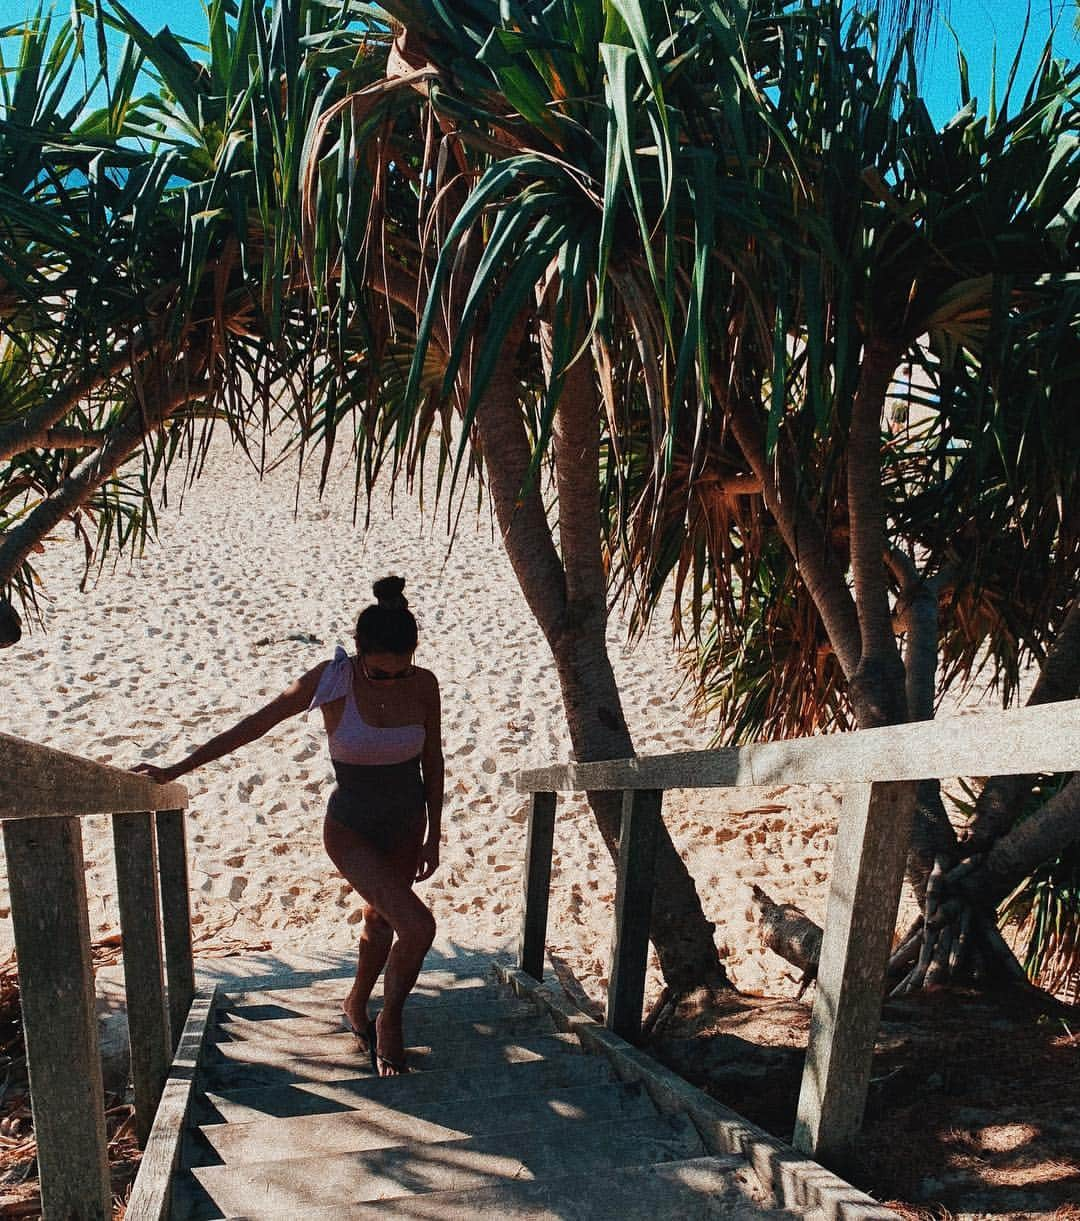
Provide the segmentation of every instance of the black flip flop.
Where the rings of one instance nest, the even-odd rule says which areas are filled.
[[[412,1071],[404,1059],[399,1062],[385,1056],[379,1055],[376,1051],[374,1059],[379,1063],[386,1065],[395,1070],[397,1075],[406,1075]]]
[[[348,1014],[343,1011],[342,1016],[346,1027],[356,1040],[359,1047],[368,1052],[372,1070],[378,1075],[377,1058],[377,1029],[374,1020],[369,1018],[365,1029],[356,1025]]]
[[[368,1019],[366,1034],[371,1067],[374,1074],[379,1076],[378,1063],[379,1058],[377,1050],[377,1027],[374,1019]]]

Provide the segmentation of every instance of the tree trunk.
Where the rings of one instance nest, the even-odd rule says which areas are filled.
[[[518,405],[519,391],[511,337],[506,357],[493,374],[476,417],[488,483],[503,541],[523,593],[553,652],[575,758],[583,761],[634,755],[607,649],[606,588],[602,561],[598,479],[600,426],[589,367],[579,364],[568,376],[558,412],[555,447],[560,506],[561,561],[537,486],[522,495],[531,454]],[[667,985],[679,991],[703,984],[718,986],[727,982],[713,939],[714,926],[705,918],[694,882],[664,829],[658,840],[651,935]],[[620,809],[618,794],[588,794],[604,842],[614,857],[618,844]]]
[[[142,354],[140,345],[133,345],[114,354],[106,367],[91,370],[37,406],[20,414],[11,422],[0,428],[0,461],[5,461],[18,454],[34,448],[50,448],[49,431],[67,414],[112,378],[119,376]]]
[[[898,651],[889,602],[885,558],[885,509],[881,472],[881,424],[886,394],[901,356],[895,344],[870,339],[864,347],[858,387],[854,397],[848,447],[848,502],[853,586],[860,633],[861,648],[858,666],[850,681],[850,695],[860,729],[895,724],[907,720],[905,668]]]
[[[1032,775],[1014,775],[989,778],[980,794],[964,845],[966,854],[984,853],[1015,822],[1021,805],[1037,779]],[[1074,598],[1055,640],[1048,651],[1037,681],[1027,702],[1029,706],[1075,698],[1080,694],[1080,596]]]
[[[970,875],[969,888],[979,903],[996,906],[1016,886],[1042,864],[1061,855],[1080,840],[1080,774],[1075,774],[1066,785],[1037,811],[996,842],[987,855],[982,867]]]
[[[922,577],[913,561],[903,553],[892,552],[889,563],[902,584],[898,608],[905,634],[904,663],[907,707],[910,721],[934,720],[939,646],[939,600],[944,581],[943,576]],[[952,863],[956,860],[957,839],[942,801],[939,780],[919,780],[916,789],[916,805],[912,828],[912,840],[907,863],[907,877],[921,902],[925,902],[927,884],[935,862],[940,856]]]

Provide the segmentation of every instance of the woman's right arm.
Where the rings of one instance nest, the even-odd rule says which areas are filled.
[[[307,710],[323,672],[329,663],[325,661],[303,675],[272,701],[244,718],[231,728],[214,737],[194,750],[179,763],[164,768],[143,762],[130,770],[147,775],[159,783],[167,783],[207,763],[222,757],[259,738],[283,720]]]

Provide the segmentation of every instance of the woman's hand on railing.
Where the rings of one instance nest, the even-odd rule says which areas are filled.
[[[174,781],[182,773],[180,768],[177,764],[170,767],[160,767],[147,763],[142,763],[130,769],[133,773],[147,776],[159,784],[165,784]]]

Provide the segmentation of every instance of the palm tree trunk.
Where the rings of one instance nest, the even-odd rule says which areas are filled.
[[[561,560],[536,486],[522,495],[531,454],[518,405],[520,390],[510,338],[507,357],[495,370],[476,415],[482,453],[499,457],[483,464],[505,547],[521,588],[552,650],[575,758],[582,760],[629,757],[634,753],[607,647],[606,583],[602,558],[598,482],[599,460],[599,419],[590,375],[583,365],[571,370],[563,391],[554,443],[560,502]],[[714,925],[705,918],[693,880],[665,830],[658,839],[651,935],[667,985],[680,991],[699,985],[724,986],[727,981],[713,939]],[[618,794],[588,794],[604,842],[614,857],[618,845],[620,813]]]

